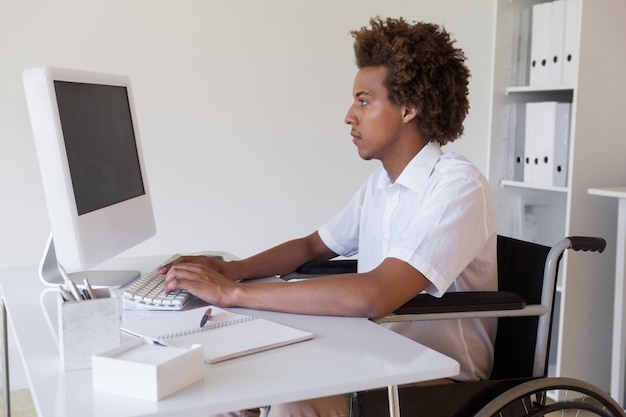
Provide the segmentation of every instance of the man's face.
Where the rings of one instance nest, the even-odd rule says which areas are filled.
[[[383,66],[375,66],[373,67],[365,67],[359,70],[355,77],[353,89],[353,103],[346,114],[345,122],[352,127],[351,132],[353,143],[357,146],[359,155],[365,160],[378,159],[384,162],[386,158],[393,157],[394,150],[399,150],[401,128],[403,127],[402,114],[403,109],[399,106],[393,105],[388,98],[388,89],[383,85],[388,70]]]

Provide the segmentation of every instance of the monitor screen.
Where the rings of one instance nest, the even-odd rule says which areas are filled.
[[[61,81],[54,81],[60,119],[78,215],[87,213],[145,194],[138,157],[127,90],[124,86],[101,85]]]
[[[91,268],[153,236],[156,230],[138,130],[130,80],[126,76],[48,67],[38,67],[24,70],[24,86],[50,220],[51,234],[41,264],[42,280],[47,284],[55,285],[62,281],[56,262],[72,273],[92,272]],[[136,273],[105,271],[99,274],[91,274],[90,281],[97,286],[120,287],[135,277]]]

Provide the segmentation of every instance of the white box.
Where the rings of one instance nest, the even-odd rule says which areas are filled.
[[[120,299],[116,297],[111,297],[108,289],[94,289],[97,298],[89,300],[75,301],[64,301],[59,293],[58,300],[58,325],[60,358],[64,371],[84,369],[91,367],[91,355],[120,345],[121,341],[120,329],[121,317]]]
[[[204,378],[203,345],[195,345],[190,348],[158,345],[151,342],[138,339],[92,357],[92,366],[93,386],[94,390],[154,401],[160,400],[189,385]]]

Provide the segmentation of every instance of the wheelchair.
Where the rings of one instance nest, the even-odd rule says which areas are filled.
[[[567,237],[550,247],[499,235],[497,239],[498,263],[498,291],[449,293],[438,299],[426,294],[418,295],[389,316],[374,321],[380,323],[399,321],[430,320],[483,317],[498,317],[498,327],[494,351],[494,367],[489,380],[425,386],[391,387],[386,390],[374,390],[352,394],[351,417],[415,416],[430,417],[492,417],[579,416],[626,417],[624,409],[606,393],[593,385],[577,379],[562,377],[548,377],[548,357],[559,261],[567,250],[603,252],[606,244],[603,238],[587,237]],[[311,261],[296,270],[297,275],[311,276],[355,272],[357,260]]]

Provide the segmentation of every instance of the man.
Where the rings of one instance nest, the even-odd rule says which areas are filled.
[[[224,307],[244,307],[307,314],[380,317],[391,312],[423,290],[438,297],[447,291],[492,290],[497,287],[496,246],[496,228],[488,183],[482,174],[461,155],[441,152],[440,146],[457,139],[463,133],[463,122],[469,108],[467,87],[469,75],[463,52],[455,48],[449,34],[437,25],[422,23],[409,24],[402,19],[370,20],[371,27],[352,32],[358,70],[353,85],[353,102],[345,118],[360,156],[365,160],[378,159],[382,164],[358,191],[348,205],[325,225],[308,236],[290,241],[241,261],[224,262],[204,257],[184,257],[160,269],[166,276],[166,290],[183,288],[209,303]],[[390,324],[393,330],[455,358],[462,365],[457,380],[476,380],[488,378],[491,369],[496,322],[492,319]],[[246,279],[289,273],[307,261],[329,259],[340,255],[349,256],[359,253],[358,273],[333,276],[292,283],[243,283]],[[270,416],[342,416],[348,414],[348,396],[333,397],[271,407]]]

